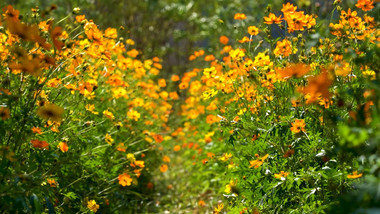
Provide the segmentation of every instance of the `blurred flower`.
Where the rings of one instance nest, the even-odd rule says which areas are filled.
[[[177,152],[182,148],[178,145],[177,145],[176,146],[175,145],[173,149],[176,153]]]
[[[4,107],[0,107],[0,118],[3,120],[9,119],[10,117],[10,110],[8,108]]]
[[[231,158],[232,156],[232,154],[230,153],[224,153],[222,157],[219,158],[219,160],[223,160],[221,161],[225,162]]]
[[[221,35],[219,39],[220,43],[221,43],[225,45],[228,44],[229,40],[228,37],[227,37],[223,35],[222,37]]]
[[[42,134],[43,133],[41,129],[42,128],[36,127],[32,127],[32,129],[31,129],[33,133]]]
[[[280,173],[276,174],[274,174],[274,177],[278,179],[282,179],[281,180],[285,179],[285,177],[286,177],[290,174],[287,172],[281,171]]]
[[[351,174],[347,175],[347,178],[354,179],[362,177],[363,174],[362,173],[358,174],[358,171],[355,171]]]
[[[247,18],[245,14],[243,13],[237,13],[234,15],[234,19],[237,20],[243,20]]]
[[[37,110],[37,114],[41,117],[45,119],[57,122],[59,122],[62,120],[62,116],[64,111],[64,109],[54,104],[48,103],[41,107]]]
[[[34,148],[39,148],[49,150],[49,144],[45,141],[41,141],[37,139],[33,140],[31,140],[31,142]]]
[[[216,214],[219,214],[222,210],[224,207],[224,205],[223,204],[219,204],[218,206],[214,208],[214,212],[212,213]]]
[[[168,168],[167,164],[164,164],[160,166],[160,171],[163,173],[167,171],[168,169]]]
[[[170,163],[171,160],[170,157],[165,155],[166,156],[162,156],[164,157],[162,158],[164,162]]]

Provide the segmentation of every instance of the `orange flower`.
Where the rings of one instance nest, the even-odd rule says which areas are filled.
[[[288,14],[285,18],[288,24],[288,32],[298,31],[302,31],[307,24],[306,21],[303,10],[300,12],[295,12]]]
[[[9,5],[7,6],[2,9],[6,19],[12,19],[14,21],[18,21],[19,19],[19,11],[14,9],[11,5]]]
[[[280,173],[276,174],[274,174],[274,176],[275,178],[283,180],[283,179],[289,175],[289,173],[287,172],[281,171]]]
[[[310,97],[311,95],[311,99],[308,99],[307,104],[311,103],[317,100],[318,97],[321,96],[328,99],[330,98],[329,88],[333,81],[331,80],[327,71],[323,71],[322,73],[315,77],[309,77],[308,80],[309,84],[304,88],[300,88],[297,90],[305,95],[309,94]]]
[[[35,140],[31,140],[31,142],[34,148],[39,148],[49,150],[49,144],[45,141],[41,141],[37,139]]]
[[[254,36],[258,34],[259,33],[259,29],[255,26],[249,26],[248,28],[248,32],[250,35],[254,35]]]
[[[147,188],[149,189],[153,189],[154,186],[152,182],[148,182],[150,183],[147,183]]]
[[[177,145],[176,146],[175,145],[173,149],[176,153],[177,152],[182,148],[178,145]]]
[[[118,176],[119,184],[123,186],[130,186],[132,184],[132,180],[131,176],[125,173],[121,174]]]
[[[85,15],[79,15],[75,17],[76,22],[80,23],[85,20]]]
[[[38,58],[25,57],[20,59],[20,63],[12,62],[9,64],[9,68],[11,68],[13,73],[19,73],[20,71],[34,76],[39,77],[41,74],[42,73],[40,69],[41,65],[41,60]]]
[[[144,161],[138,160],[135,161],[129,165],[135,168],[136,166],[142,168],[146,167],[145,166],[145,165]]]
[[[251,39],[250,39],[246,36],[245,36],[240,40],[238,40],[239,43],[243,43],[250,42],[253,40]]]
[[[276,15],[272,13],[271,13],[267,16],[269,17],[264,17],[264,21],[265,19],[264,23],[267,24],[274,24],[272,23],[280,24],[282,21],[282,15],[281,15],[278,17],[276,17]]]
[[[207,61],[211,61],[215,60],[214,54],[213,56],[212,54],[210,55],[205,56],[204,60]]]
[[[114,119],[114,117],[113,113],[107,110],[105,110],[104,112],[103,110],[103,115],[109,119],[112,120]]]
[[[158,81],[158,85],[162,88],[166,87],[166,80],[164,79],[159,79]]]
[[[52,41],[54,45],[58,51],[61,51],[63,46],[64,46],[64,43],[62,41],[58,40],[58,36],[59,37],[61,36],[63,32],[62,31],[62,27],[58,26],[56,27],[50,32],[51,34]]]
[[[69,148],[67,144],[65,142],[61,142],[58,144],[58,148],[63,152],[67,152]]]
[[[205,201],[201,200],[198,202],[198,206],[203,207],[206,205]]]
[[[200,51],[195,51],[194,53],[195,57],[198,57],[204,55],[205,51],[203,50],[198,50]]]
[[[182,90],[188,88],[189,84],[186,82],[182,82],[179,84],[179,88]]]
[[[222,37],[221,35],[219,39],[220,43],[221,43],[225,45],[228,44],[229,40],[228,37],[227,37],[223,35]]]
[[[139,53],[136,49],[133,49],[127,52],[128,57],[129,56],[133,58],[136,58]]]
[[[177,75],[172,75],[171,80],[174,82],[176,82],[180,80],[179,76]]]
[[[300,131],[304,132],[306,131],[305,128],[306,125],[303,119],[296,119],[294,123],[292,123],[291,131],[294,133],[299,133]]]
[[[4,107],[0,107],[0,118],[3,120],[9,119],[10,117],[10,110],[8,108]]]
[[[243,13],[237,13],[234,15],[234,19],[237,20],[245,20],[247,18],[245,14]]]
[[[347,12],[343,10],[342,9],[340,18],[343,20],[345,20],[351,22],[355,20],[356,18],[357,20],[357,11],[351,11],[351,9],[350,7],[347,11]]]
[[[289,56],[292,52],[291,44],[289,40],[285,39],[282,41],[277,41],[275,51],[274,49],[274,54],[277,56],[283,55],[285,57]]]
[[[164,157],[163,155],[163,161],[169,163],[171,161],[170,157],[165,155]]]
[[[124,152],[126,152],[126,148],[128,148],[123,144],[125,143],[119,143],[116,149],[119,151]]]
[[[168,170],[168,166],[165,164],[164,164],[160,166],[160,171],[163,173],[167,171]]]
[[[355,179],[361,177],[362,177],[363,174],[361,172],[359,175],[357,171],[355,171],[351,174],[346,176],[348,177],[346,178]]]
[[[48,177],[47,181],[51,187],[57,187],[57,183],[56,183],[55,179],[49,179]]]
[[[33,133],[42,134],[43,133],[41,129],[42,128],[36,127],[32,127],[32,131]]]
[[[249,168],[255,167],[253,168],[259,168],[264,162],[264,161],[268,158],[269,154],[266,154],[265,156],[261,158],[260,158],[257,154],[258,158],[257,160],[249,161],[250,165]]]
[[[294,153],[296,151],[294,149],[290,149],[282,156],[285,158],[291,157]]]
[[[105,37],[113,39],[116,39],[118,35],[117,34],[117,30],[114,28],[107,28],[104,34]]]
[[[92,21],[86,23],[84,27],[85,33],[88,38],[88,39],[92,40],[97,43],[99,43],[101,42],[103,38],[103,34],[102,33]],[[128,52],[127,53],[129,56]]]
[[[164,139],[162,135],[158,134],[154,134],[156,135],[153,135],[154,140],[158,143],[161,143],[163,140]]]
[[[178,100],[179,98],[179,97],[178,93],[174,91],[175,92],[170,92],[169,95],[170,98],[174,100]]]
[[[295,12],[297,8],[297,6],[295,6],[289,2],[285,5],[284,3],[282,8],[281,10],[284,14],[288,13]]]
[[[364,11],[368,11],[374,8],[373,1],[371,0],[358,0],[358,3],[354,5],[357,7],[363,10]]]
[[[311,68],[310,66],[302,63],[299,63],[295,64],[290,64],[284,68],[280,69],[277,69],[276,71],[279,75],[281,77],[285,79],[293,76],[300,77],[301,77],[309,72]]]
[[[209,115],[206,117],[206,121],[208,124],[212,124],[220,121],[219,117],[215,115]]]

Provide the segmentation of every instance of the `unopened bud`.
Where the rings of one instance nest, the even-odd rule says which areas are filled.
[[[79,7],[75,7],[77,8],[74,8],[72,12],[74,13],[72,14],[79,14],[79,13],[81,9]]]

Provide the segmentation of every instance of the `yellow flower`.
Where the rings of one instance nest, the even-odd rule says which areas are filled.
[[[89,202],[88,200],[88,204],[87,207],[91,210],[89,211],[96,212],[97,212],[98,208],[99,210],[99,205],[97,204],[95,200],[90,200]]]
[[[86,110],[96,115],[100,114],[99,113],[95,111],[95,105],[93,104],[87,104],[85,107]]]
[[[282,180],[290,174],[287,172],[281,171],[280,173],[276,174],[274,174],[274,177],[278,179],[282,179]]]
[[[215,96],[218,92],[218,91],[214,89],[209,89],[211,90],[208,90],[204,92],[203,91],[203,96],[204,100],[206,100],[210,98]]]
[[[115,119],[114,118],[114,117],[113,113],[107,110],[105,110],[104,112],[103,110],[103,115],[110,119],[111,120]]]
[[[111,137],[112,136],[107,133],[105,137],[105,141],[110,145],[112,145],[112,142],[115,140]]]
[[[225,191],[224,189],[225,193],[226,193],[228,194],[232,192],[236,189],[237,181],[238,180],[231,180],[225,187]]]
[[[226,153],[220,158],[218,159],[221,160],[225,162],[225,161],[229,160],[232,156],[232,154],[228,153],[230,154]]]
[[[127,114],[127,116],[131,119],[136,120],[134,121],[138,121],[140,117],[140,113],[134,110],[130,110]]]
[[[216,67],[212,67],[210,68],[205,68],[203,73],[205,77],[210,78],[216,77],[215,76],[217,72],[215,68]]]
[[[224,207],[224,205],[223,204],[219,204],[218,206],[214,208],[214,212],[215,214],[219,214],[222,210]]]

